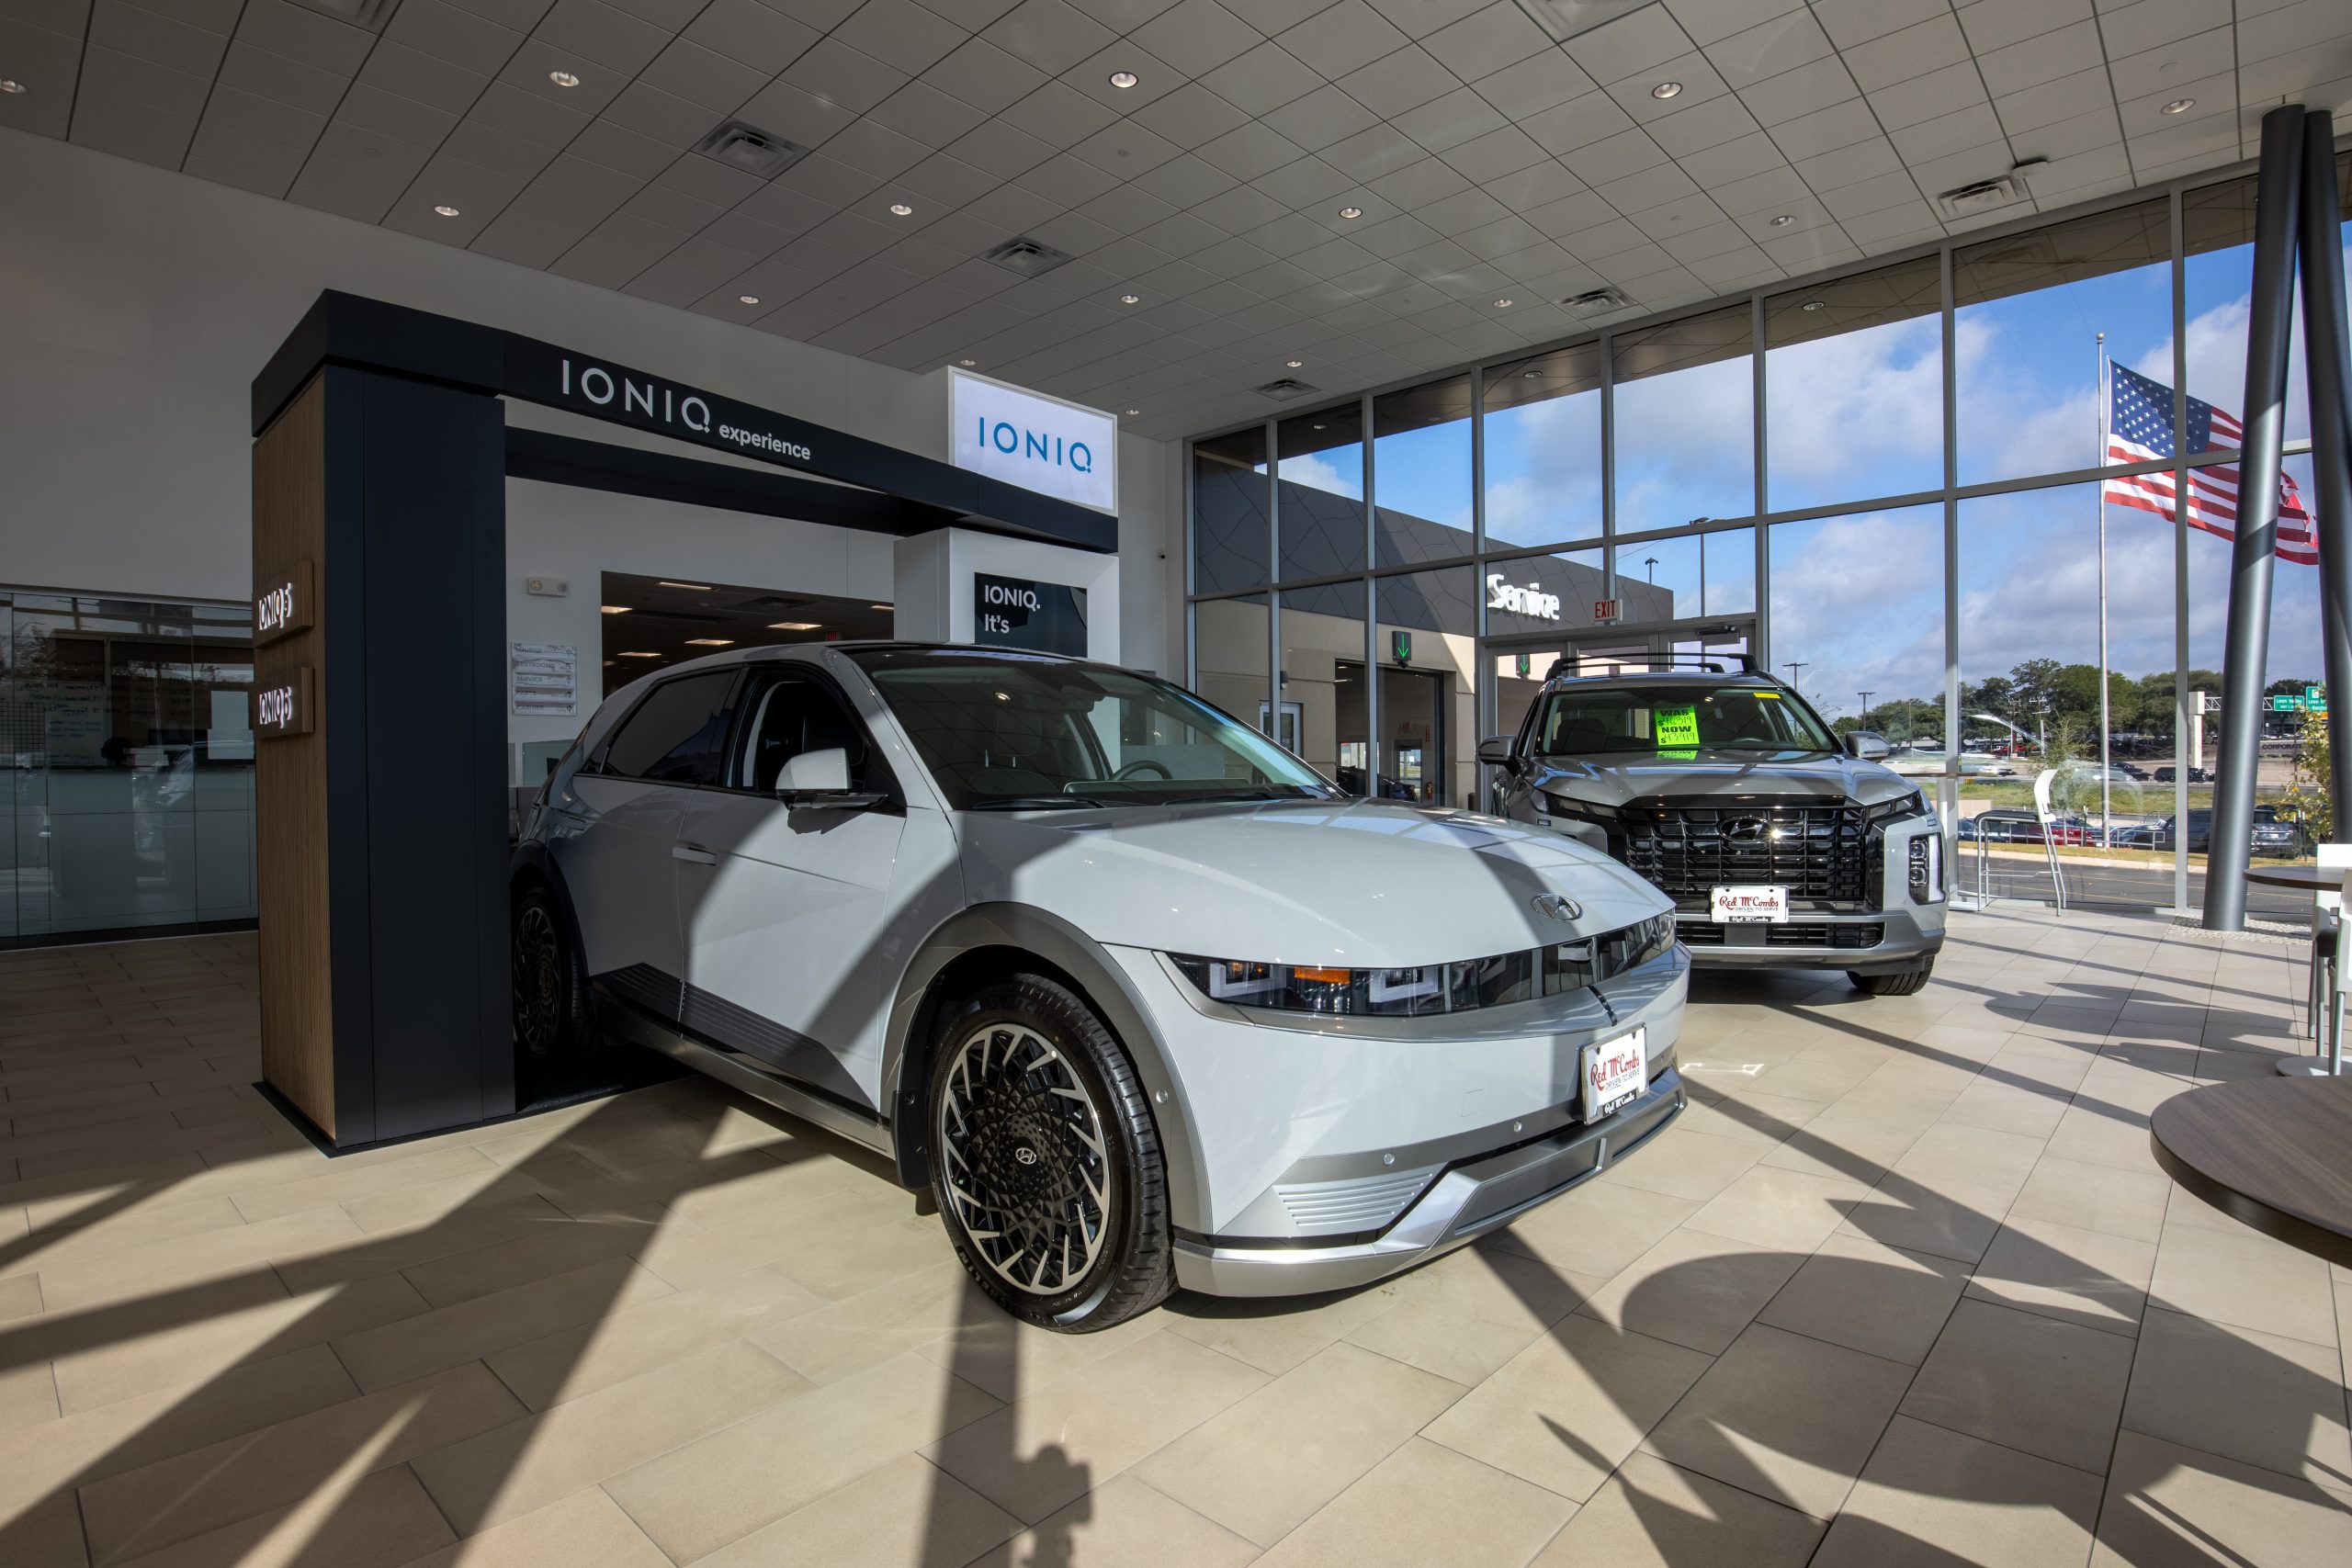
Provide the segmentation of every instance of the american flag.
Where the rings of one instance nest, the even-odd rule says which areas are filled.
[[[2112,389],[2107,461],[2120,463],[2171,459],[2176,456],[2172,389],[2117,364],[2109,367]],[[2233,465],[2188,468],[2188,524],[2222,537],[2233,537],[2237,515],[2239,468]],[[2275,550],[2280,558],[2314,567],[2318,560],[2312,520],[2301,500],[2293,477],[2281,469]],[[2174,515],[2174,472],[2162,470],[2105,479],[2102,493],[2107,502],[2153,512],[2170,520]],[[2189,453],[2242,446],[2245,431],[2234,415],[2191,397],[2186,400]]]

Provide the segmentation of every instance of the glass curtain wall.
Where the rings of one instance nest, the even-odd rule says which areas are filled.
[[[1369,644],[1361,724],[1374,773],[1350,773],[1350,786],[1459,805],[1477,798],[1475,737],[1510,728],[1551,661],[1535,638],[1590,630],[1604,600],[1629,624],[1675,621],[1674,646],[1713,636],[1690,623],[1753,615],[1756,648],[1843,728],[1883,731],[1911,772],[1934,781],[1958,830],[1988,808],[2030,807],[2034,775],[2052,771],[2065,836],[2109,864],[2069,894],[2150,906],[2199,897],[2215,733],[2197,697],[2220,686],[2250,286],[2254,179],[2181,184],[2055,222],[1953,240],[1927,254],[1769,290],[1282,420],[1280,483],[1266,469],[1273,422],[1194,444],[1193,590],[1202,681],[1238,679],[1236,713],[1276,712],[1269,648]],[[2290,547],[2278,562],[2260,794],[2282,818],[2313,782],[2297,747],[2324,695],[2316,571]],[[2311,478],[2300,321],[2290,378],[2287,544]],[[1327,516],[1335,498],[1371,523],[1368,558],[1294,545],[1290,529]],[[1211,655],[1212,628],[1255,647],[1254,666]],[[1280,617],[1326,616],[1338,631],[1266,626],[1270,604]],[[2337,159],[2339,197],[2352,220],[2352,154]],[[1333,729],[1331,767],[1351,770],[1358,753]]]
[[[103,933],[250,921],[255,918],[251,626],[245,607],[0,590],[0,760],[8,783],[6,847],[0,847],[0,948],[50,943]]]

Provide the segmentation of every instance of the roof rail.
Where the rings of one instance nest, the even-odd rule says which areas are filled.
[[[1761,673],[1753,656],[1744,650],[1699,654],[1679,652],[1645,655],[1618,661],[1626,664],[1645,663],[1648,669],[1634,672],[1657,673],[1689,670],[1722,675]],[[1564,654],[1556,658],[1545,673],[1546,682],[1562,677],[1563,666],[1569,665],[1576,656]],[[1729,661],[1736,661],[1738,668],[1734,669]]]

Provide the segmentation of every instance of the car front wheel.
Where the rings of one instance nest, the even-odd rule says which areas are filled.
[[[979,1286],[1010,1313],[1034,1325],[1062,1332],[1099,1331],[1157,1305],[1173,1285],[1166,1184],[1157,1130],[1132,1065],[1100,1020],[1069,989],[1042,976],[1020,975],[979,991],[947,1017],[933,1052],[931,1082],[932,1185],[958,1258]]]
[[[589,1036],[586,976],[554,893],[544,886],[532,886],[517,893],[514,907],[510,964],[514,1031],[519,1056],[536,1067],[580,1055]]]
[[[1933,967],[1931,963],[1915,969],[1888,974],[1869,975],[1849,972],[1849,981],[1859,989],[1869,995],[1884,997],[1914,995],[1923,989],[1930,978]]]

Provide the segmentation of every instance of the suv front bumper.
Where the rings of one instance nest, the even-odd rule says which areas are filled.
[[[1852,913],[1821,914],[1792,910],[1787,924],[1737,923],[1715,926],[1705,914],[1677,911],[1678,932],[1697,966],[1714,968],[1816,967],[1871,974],[1902,973],[1934,960],[1944,942],[1944,904],[1936,903]]]

